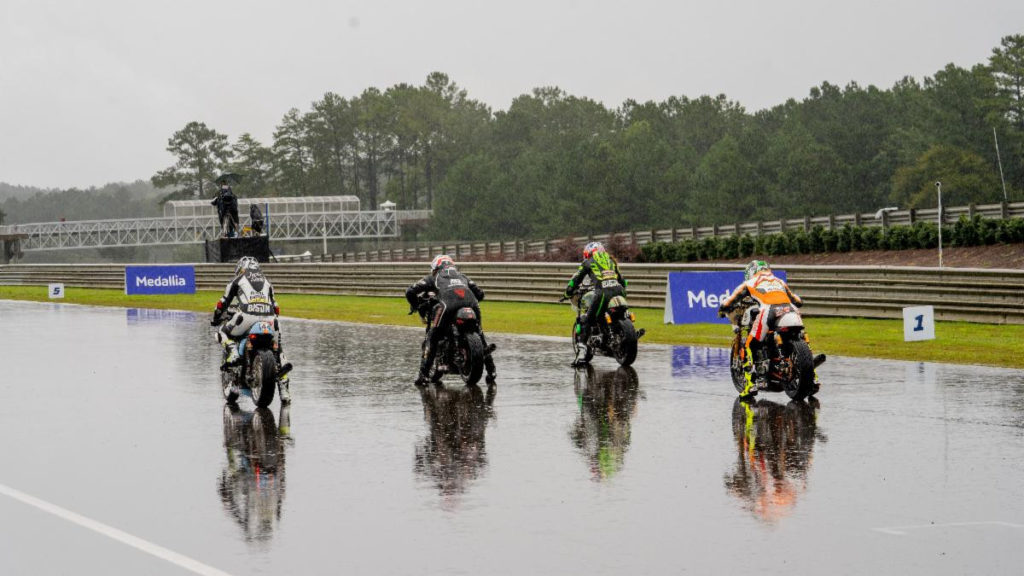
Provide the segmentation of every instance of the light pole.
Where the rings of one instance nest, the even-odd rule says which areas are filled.
[[[938,199],[938,247],[939,267],[943,268],[942,247],[942,237],[943,215],[941,191],[942,181],[936,181],[935,185],[937,189]]]
[[[993,126],[993,135],[995,144],[995,148],[997,153],[997,158],[1002,187],[1004,198],[1004,203],[1008,202],[1008,198],[1005,183],[1005,179],[1003,174],[1003,170],[1001,162],[1001,158],[998,144],[998,140],[995,126]]]

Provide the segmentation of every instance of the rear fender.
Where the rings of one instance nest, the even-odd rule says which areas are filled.
[[[455,324],[459,333],[466,333],[476,331],[478,328],[479,319],[472,307],[464,307],[459,309],[456,315]]]
[[[250,344],[252,348],[265,348],[272,349],[276,347],[277,337],[272,321],[258,321],[253,324],[248,333],[246,338],[243,343]]]
[[[785,329],[802,328],[803,326],[801,314],[793,310],[782,315],[777,321],[776,325],[778,329]]]

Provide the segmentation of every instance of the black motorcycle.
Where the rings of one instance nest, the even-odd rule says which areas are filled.
[[[795,305],[777,307],[776,329],[767,334],[751,365],[755,366],[760,362],[768,361],[766,392],[784,392],[793,400],[801,400],[817,393],[820,386],[816,379],[815,368],[826,360],[825,354],[814,356],[808,343],[801,316]],[[734,335],[731,348],[730,363],[731,380],[741,396],[747,387],[745,366],[746,354],[745,342],[760,311],[758,303],[749,297],[742,300],[725,312],[731,321]],[[752,397],[758,393],[755,388],[746,395]]]
[[[583,329],[589,307],[594,304],[595,292],[584,284],[578,292],[568,299],[576,315],[571,336],[575,357],[572,366],[580,366],[588,364],[597,352],[614,359],[622,366],[630,366],[636,359],[638,348],[638,340],[644,335],[645,329],[635,329],[635,314],[630,311],[625,296],[614,296],[608,303],[604,313],[596,318],[596,326],[592,327],[590,339],[585,342]],[[567,298],[562,298],[559,302],[565,302]]]
[[[474,309],[468,305],[456,311],[455,321],[451,323],[447,331],[439,341],[433,365],[428,375],[432,382],[440,382],[446,374],[453,373],[458,374],[467,385],[476,385],[483,375],[485,355],[488,351],[484,348],[479,319]],[[436,312],[437,302],[432,293],[421,296],[417,309],[423,322],[428,325]],[[423,348],[428,344],[424,339]]]

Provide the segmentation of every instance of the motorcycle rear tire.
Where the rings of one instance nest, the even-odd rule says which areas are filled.
[[[630,366],[636,359],[638,346],[636,332],[634,325],[628,318],[623,318],[618,321],[619,342],[614,352],[616,360],[623,367]]]
[[[458,351],[461,356],[460,376],[467,385],[475,385],[480,379],[483,373],[484,365],[484,349],[481,338],[479,333],[471,332],[463,336],[463,344]]]
[[[793,364],[794,374],[792,379],[786,382],[784,387],[786,393],[791,399],[799,401],[804,399],[815,392],[814,363],[813,355],[808,344],[802,340],[794,340],[792,344],[791,360]]]
[[[251,369],[251,378],[250,387],[254,403],[259,407],[264,408],[270,405],[274,396],[276,385],[276,377],[277,367],[273,352],[267,349],[261,349],[253,359],[253,365]]]

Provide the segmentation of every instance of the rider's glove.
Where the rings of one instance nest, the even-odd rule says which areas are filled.
[[[729,308],[723,305],[718,308],[718,317],[725,317],[727,313]]]
[[[217,313],[215,313],[211,321],[211,326],[216,326],[220,324],[221,322],[221,315]]]

